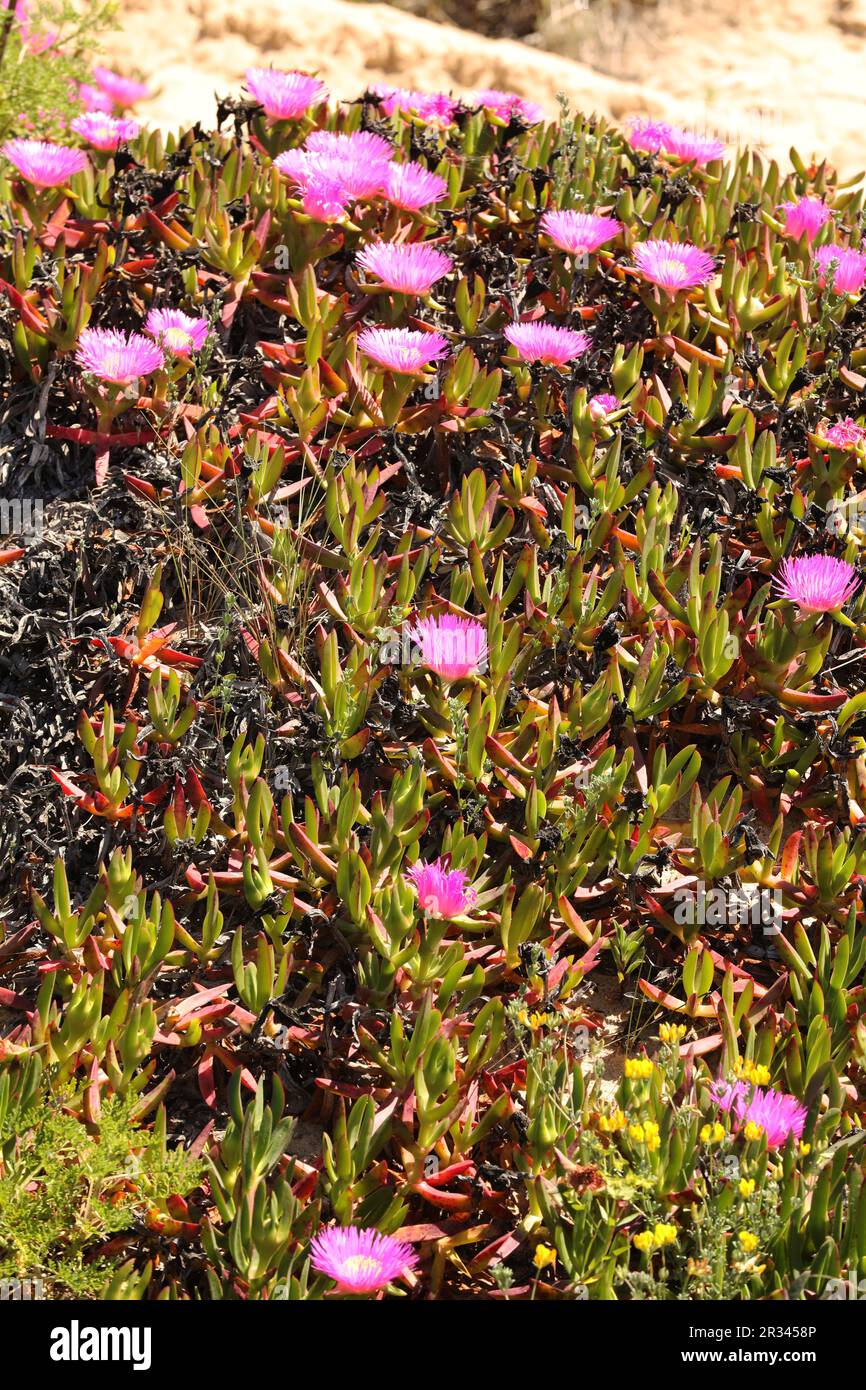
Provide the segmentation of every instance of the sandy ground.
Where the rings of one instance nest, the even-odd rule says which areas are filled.
[[[598,111],[619,122],[641,115],[660,116],[717,132],[732,143],[753,142],[782,158],[794,143],[803,155],[828,155],[847,176],[866,168],[862,89],[866,44],[866,0],[766,0],[762,6],[744,6],[736,0],[664,0],[636,5],[623,0],[581,10],[579,0],[560,0],[542,39],[547,49],[511,41],[486,39],[382,5],[336,0],[121,0],[121,31],[109,44],[110,59],[125,72],[137,71],[152,83],[156,95],[139,109],[151,122],[171,127],[214,120],[216,94],[239,93],[246,66],[260,64],[319,71],[337,97],[356,98],[368,84],[381,81],[470,95],[477,87],[504,87],[534,98],[555,114],[560,91],[579,109]]]

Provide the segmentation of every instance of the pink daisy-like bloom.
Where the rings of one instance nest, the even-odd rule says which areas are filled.
[[[633,148],[652,154],[663,153],[685,162],[694,162],[698,167],[724,156],[725,146],[722,141],[696,134],[662,121],[638,121],[633,123],[629,139]]]
[[[417,1265],[417,1256],[410,1245],[370,1228],[339,1227],[333,1226],[320,1231],[311,1243],[312,1267],[317,1271],[335,1280],[341,1292],[357,1294],[377,1292]]]
[[[387,139],[371,132],[357,131],[347,134],[321,130],[310,132],[303,145],[306,152],[322,155],[356,159],[363,158],[388,161],[393,157],[393,148]]]
[[[545,117],[544,109],[539,105],[511,92],[494,89],[484,89],[476,93],[475,104],[491,112],[500,119],[506,122],[516,116],[529,125],[543,121]]]
[[[413,633],[414,639],[420,644],[422,664],[447,681],[457,681],[478,673],[487,662],[487,638],[485,626],[476,620],[461,618],[448,613],[419,620]]]
[[[298,71],[285,71],[273,68],[251,67],[245,73],[246,86],[255,100],[263,107],[266,114],[271,120],[286,120],[299,119],[313,105],[327,99],[328,91],[324,83],[312,76]]]
[[[677,243],[659,239],[646,241],[635,246],[633,253],[637,266],[644,278],[671,294],[705,284],[712,278],[715,272],[715,264],[712,255],[688,243]]]
[[[144,324],[145,331],[159,342],[163,349],[169,353],[187,355],[202,348],[208,336],[209,326],[207,319],[200,317],[192,317],[177,309],[159,308],[150,310]]]
[[[448,350],[448,340],[439,333],[397,328],[378,328],[372,327],[364,330],[358,337],[358,345],[365,355],[380,366],[399,374],[412,374],[420,372],[423,368],[442,357]]]
[[[458,104],[457,100],[444,93],[426,93],[421,91],[383,86],[379,85],[372,89],[385,113],[391,117],[397,111],[407,114],[413,114],[426,123],[444,128],[452,123]]]
[[[581,356],[590,345],[591,340],[588,334],[540,321],[511,324],[504,331],[504,336],[517,351],[519,356],[526,362],[538,362],[561,366]]]
[[[540,223],[541,229],[558,248],[576,256],[593,253],[602,245],[616,237],[622,230],[622,224],[616,219],[606,216],[568,210],[553,210],[544,214]]]
[[[429,170],[420,163],[410,161],[405,163],[391,163],[388,167],[384,191],[384,195],[388,202],[405,211],[415,212],[446,197],[448,190],[448,185],[445,179]]]
[[[847,450],[855,448],[866,440],[866,429],[858,425],[849,416],[829,426],[820,428],[817,432],[821,438],[837,448]]]
[[[599,393],[591,398],[588,403],[589,410],[592,417],[597,420],[604,420],[607,416],[620,409],[620,401],[613,393]]]
[[[388,162],[384,159],[355,154],[322,153],[293,149],[278,156],[274,162],[279,171],[298,185],[303,192],[313,187],[322,188],[327,185],[340,190],[343,202],[374,197],[384,189],[388,174]]]
[[[467,876],[464,870],[448,868],[448,859],[438,858],[431,863],[416,862],[408,871],[406,875],[416,889],[419,906],[423,911],[436,918],[450,920],[465,913],[477,900],[477,894],[474,889],[467,886]]]
[[[113,329],[89,328],[82,331],[76,351],[76,359],[85,371],[105,381],[119,385],[126,385],[161,368],[165,364],[162,349],[147,337],[136,333],[129,334]]]
[[[116,106],[123,108],[129,107],[150,96],[150,91],[145,84],[122,76],[104,67],[95,66],[92,74],[97,87],[109,97]]]
[[[304,213],[313,219],[323,223],[330,224],[343,220],[348,214],[348,194],[338,180],[324,177],[311,179],[303,189],[302,196],[302,205]]]
[[[805,233],[810,243],[831,216],[831,210],[821,198],[802,196],[794,202],[785,203],[781,205],[779,210],[785,214],[785,234],[799,240]]]
[[[96,111],[108,114],[114,113],[115,104],[110,96],[95,85],[84,83],[79,85],[78,92],[79,97],[85,107],[89,111]]]
[[[426,295],[435,283],[452,269],[452,261],[447,255],[423,243],[404,243],[376,242],[364,248],[357,257],[358,264],[382,283],[388,289],[411,295]]]
[[[91,111],[74,119],[71,123],[71,128],[96,149],[105,152],[115,152],[121,142],[134,139],[139,134],[141,127],[135,120],[120,118],[104,113]]]
[[[81,150],[38,140],[24,139],[11,139],[0,148],[0,152],[13,164],[25,180],[40,188],[56,187],[66,183],[72,177],[88,167],[89,162],[86,154]]]
[[[804,613],[819,613],[832,612],[842,607],[859,586],[859,580],[853,567],[846,562],[830,555],[817,554],[784,560],[773,582],[780,596],[796,604]]]
[[[807,1117],[807,1110],[794,1096],[769,1088],[764,1089],[750,1086],[741,1080],[730,1083],[718,1082],[711,1090],[712,1099],[724,1113],[731,1113],[738,1131],[750,1122],[760,1126],[766,1137],[768,1148],[776,1148],[785,1144],[791,1135],[798,1141],[802,1135]]]
[[[824,245],[815,252],[812,262],[817,268],[820,285],[824,285],[832,263],[836,263],[833,277],[833,289],[838,294],[857,293],[862,289],[866,278],[866,255],[851,248],[844,248],[833,245]]]

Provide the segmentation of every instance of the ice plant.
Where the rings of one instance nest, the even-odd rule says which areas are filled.
[[[410,161],[403,163],[392,162],[388,166],[384,188],[384,197],[393,205],[406,211],[416,212],[429,205],[441,201],[448,193],[448,184],[442,177],[430,171],[420,163]]]
[[[629,139],[632,147],[650,153],[663,153],[681,161],[694,163],[699,167],[725,156],[725,144],[720,140],[700,135],[662,121],[639,121],[633,123]]]
[[[467,886],[467,874],[462,869],[450,869],[448,858],[438,858],[430,863],[416,862],[407,872],[406,876],[412,883],[417,893],[419,907],[432,917],[448,920],[463,914],[476,902],[477,894],[475,890]]]
[[[644,241],[634,247],[633,254],[636,265],[645,279],[671,294],[706,284],[715,274],[715,263],[712,256],[691,244],[659,240]]]
[[[603,215],[567,210],[551,210],[541,217],[540,228],[558,248],[576,256],[594,253],[601,246],[619,235],[623,226],[617,219]]]
[[[856,572],[850,564],[831,555],[818,554],[785,559],[773,581],[780,596],[794,603],[805,613],[836,612],[852,595],[860,584]]]
[[[14,165],[24,179],[38,188],[51,188],[65,184],[72,177],[87,168],[89,162],[86,154],[81,150],[43,141],[17,138],[9,140],[0,148],[0,152]]]
[[[132,119],[117,117],[100,112],[90,111],[76,118],[71,123],[71,129],[95,148],[103,152],[115,152],[121,142],[132,140],[139,134],[141,128],[138,122]]]
[[[269,67],[251,67],[246,70],[245,79],[247,88],[253,97],[264,109],[266,116],[272,120],[296,120],[303,116],[310,107],[326,99],[328,94],[325,85],[319,79],[299,71],[285,71]]]
[[[150,92],[146,84],[122,76],[105,67],[97,66],[93,68],[93,79],[97,86],[117,107],[124,108],[134,105],[150,96]]]
[[[380,155],[374,156],[361,150],[341,152],[294,150],[284,152],[276,158],[275,163],[280,172],[297,184],[304,192],[310,189],[339,189],[343,202],[371,198],[383,190],[388,176],[388,160]]]
[[[391,116],[398,112],[415,115],[425,123],[441,127],[445,127],[451,124],[459,102],[445,93],[427,93],[421,91],[383,86],[377,86],[373,90],[386,114]]]
[[[844,450],[854,449],[866,441],[866,428],[862,427],[849,417],[825,427],[821,427],[817,432],[822,439],[836,448]]]
[[[475,105],[484,108],[506,123],[516,116],[527,124],[540,123],[546,114],[541,106],[514,93],[495,89],[483,89],[475,94]]]
[[[304,143],[304,150],[309,153],[342,158],[383,160],[388,161],[393,157],[393,148],[388,140],[377,134],[365,131],[356,131],[348,134],[320,130],[309,133]]]
[[[146,317],[144,327],[146,332],[158,341],[163,349],[169,353],[187,355],[192,352],[200,350],[208,336],[209,326],[207,318],[190,316],[177,309],[159,308],[150,311]]]
[[[487,662],[487,638],[485,626],[476,620],[461,618],[448,613],[418,620],[413,635],[420,646],[422,664],[445,680],[452,681],[464,679],[481,671]]]
[[[430,332],[400,328],[371,327],[362,331],[358,338],[358,347],[375,363],[393,372],[404,374],[416,373],[445,354],[449,348],[448,340],[437,332]]]
[[[797,1140],[801,1139],[807,1116],[807,1110],[794,1096],[771,1088],[752,1087],[742,1080],[731,1083],[718,1082],[711,1090],[712,1099],[724,1113],[730,1113],[737,1129],[742,1130],[748,1125],[757,1126],[765,1137],[769,1149],[783,1146],[792,1135]]]
[[[89,328],[82,331],[76,351],[76,359],[84,370],[103,381],[117,385],[126,385],[161,368],[165,364],[162,349],[147,337],[136,333],[127,334],[115,329]]]
[[[333,223],[341,220],[348,215],[349,194],[337,179],[321,176],[308,182],[302,191],[302,205],[304,213],[315,220],[324,223]]]
[[[819,248],[814,254],[813,263],[817,270],[820,285],[824,285],[832,267],[834,267],[832,288],[837,294],[858,293],[866,281],[866,254],[851,248],[844,248],[833,245],[826,245]]]
[[[358,256],[358,264],[387,288],[404,294],[417,295],[427,294],[435,283],[452,269],[452,261],[447,255],[423,243],[409,243],[375,242],[363,249]]]
[[[383,1235],[373,1228],[334,1227],[321,1230],[311,1242],[311,1264],[316,1271],[334,1279],[340,1292],[355,1294],[373,1293],[386,1288],[388,1284],[416,1266],[417,1257],[411,1246],[392,1237]]]
[[[517,351],[522,360],[562,366],[582,355],[590,345],[591,339],[587,333],[573,330],[541,321],[512,324],[505,328],[504,336]]]
[[[113,113],[115,109],[115,104],[110,95],[94,84],[82,83],[78,89],[79,98],[87,111],[94,111],[109,114]]]
[[[621,403],[615,395],[610,393],[600,393],[590,398],[588,403],[590,414],[595,420],[603,420],[608,416],[619,409]]]
[[[779,209],[785,216],[785,234],[793,238],[798,239],[805,235],[810,243],[831,216],[831,210],[822,199],[809,196],[802,196],[794,202],[784,203]]]

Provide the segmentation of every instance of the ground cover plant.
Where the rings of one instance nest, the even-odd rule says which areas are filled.
[[[862,191],[792,153],[791,170],[658,123],[620,131],[564,108],[558,122],[505,92],[453,98],[383,88],[337,104],[314,77],[251,69],[243,99],[223,102],[217,132],[149,133],[123,112],[137,93],[114,74],[96,74],[110,110],[77,117],[61,145],[7,140],[0,189],[3,541],[0,547],[0,864],[4,893],[0,975],[0,1275],[44,1278],[55,1295],[164,1299],[811,1299],[848,1296],[866,1272],[866,1192],[863,1181],[866,739],[863,462],[866,343]]]

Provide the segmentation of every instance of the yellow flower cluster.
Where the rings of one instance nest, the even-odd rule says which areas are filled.
[[[646,1230],[637,1234],[633,1238],[633,1245],[640,1251],[645,1253],[655,1249],[660,1249],[677,1242],[677,1228],[671,1223],[657,1223],[652,1231]]]
[[[639,1123],[629,1125],[628,1129],[629,1137],[636,1143],[645,1145],[648,1152],[656,1152],[660,1146],[659,1125],[651,1121],[644,1121]]]
[[[624,1069],[626,1078],[633,1080],[638,1079],[648,1079],[653,1075],[654,1065],[652,1061],[648,1058],[625,1058]]]
[[[598,1128],[600,1133],[615,1133],[625,1128],[626,1122],[626,1117],[624,1112],[618,1108],[609,1115],[601,1115],[598,1120]]]
[[[518,1021],[524,1026],[536,1031],[543,1027],[550,1025],[553,1021],[553,1016],[547,1013],[534,1012],[530,1014],[525,1008],[521,1008],[517,1015]]]
[[[757,1249],[759,1242],[758,1238],[754,1233],[744,1230],[739,1233],[739,1241],[742,1248],[745,1253],[752,1253]]]
[[[734,1075],[739,1079],[745,1080],[757,1086],[766,1086],[770,1084],[771,1074],[769,1068],[762,1064],[758,1064],[753,1061],[738,1058],[733,1065]]]
[[[662,1043],[666,1043],[672,1045],[678,1044],[686,1034],[687,1028],[686,1024],[676,1024],[662,1023],[659,1028],[659,1038]]]
[[[536,1269],[540,1270],[551,1265],[555,1264],[557,1256],[555,1248],[539,1243],[536,1247],[533,1256],[533,1263]]]
[[[739,1182],[739,1192],[742,1197],[746,1198],[750,1197],[754,1193],[756,1184],[754,1179],[748,1179],[742,1178]]]
[[[700,1138],[703,1143],[721,1143],[726,1134],[725,1127],[717,1121],[712,1124],[705,1124],[700,1131]]]
[[[747,1140],[760,1140],[764,1133],[763,1127],[755,1122],[750,1120],[743,1126],[743,1134]]]

